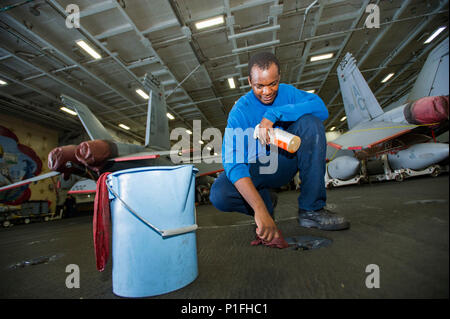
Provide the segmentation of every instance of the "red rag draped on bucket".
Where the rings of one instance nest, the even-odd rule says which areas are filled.
[[[97,181],[96,194],[94,204],[93,233],[94,245],[96,261],[97,271],[104,271],[109,256],[110,242],[111,235],[110,230],[110,213],[109,198],[106,184],[106,180],[110,172],[106,172],[101,175]]]

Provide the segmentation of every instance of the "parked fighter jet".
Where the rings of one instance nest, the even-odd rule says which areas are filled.
[[[358,182],[363,178],[368,178],[365,168],[366,159],[377,157],[383,161],[384,169],[384,174],[376,176],[375,180],[402,180],[406,177],[427,174],[438,174],[441,168],[436,164],[449,157],[449,145],[445,143],[436,143],[433,132],[442,132],[448,129],[449,103],[449,84],[448,67],[449,43],[448,38],[431,51],[408,97],[408,102],[397,107],[387,112],[383,111],[358,68],[352,55],[348,52],[336,70],[338,75],[349,131],[327,144],[335,148],[335,152],[327,166],[326,182],[327,186],[339,186]],[[342,153],[337,156],[336,152]]]
[[[62,173],[65,179],[73,174],[96,180],[104,172],[112,172],[125,169],[146,166],[167,166],[174,165],[170,156],[175,153],[179,154],[179,150],[171,151],[166,107],[164,96],[154,84],[144,80],[150,92],[149,96],[145,146],[118,142],[111,135],[89,109],[86,105],[66,95],[61,95],[62,102],[67,107],[75,111],[80,119],[91,140],[75,145],[69,145],[55,148],[48,155],[48,165],[52,172],[0,187],[0,191],[12,191],[16,188],[47,178],[58,175]],[[219,172],[223,170],[220,155],[210,155],[204,163],[205,156],[199,158],[187,156],[199,170],[197,177],[201,178]]]

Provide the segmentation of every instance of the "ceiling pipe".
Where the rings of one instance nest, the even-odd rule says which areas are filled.
[[[233,49],[232,52],[235,53],[241,53],[245,51],[248,51],[256,49],[273,45],[280,43],[280,40],[272,40],[272,41],[261,43],[245,47]]]
[[[133,28],[140,39],[142,44],[149,49],[154,56],[160,61],[161,65],[165,65],[162,60],[153,47],[152,44],[142,33],[137,27],[132,19],[128,15],[122,7],[116,2],[115,5],[122,15],[128,22]],[[179,115],[166,103],[167,108],[176,116],[187,125],[185,118]],[[206,122],[210,127],[211,124],[202,111],[196,106],[201,118],[206,121]],[[192,99],[182,86],[180,87],[185,95],[191,100]],[[167,70],[169,75],[178,82],[176,78],[170,70]],[[137,78],[137,75],[132,74]],[[143,84],[140,82],[141,86]]]
[[[300,41],[303,35],[304,28],[307,17],[310,10],[318,1],[319,0],[316,0],[310,4],[305,10],[301,27],[301,30],[299,36],[298,40],[299,39]],[[320,8],[320,3],[319,6]]]
[[[303,50],[302,59],[299,65],[293,67],[293,71],[297,66],[301,66],[297,74],[296,82],[299,82],[301,78],[303,70],[307,62],[307,61],[313,41],[309,41],[305,44],[307,45],[303,47]],[[311,32],[311,36],[315,36],[317,30],[318,24],[321,18],[325,5],[321,4],[316,14],[317,21],[314,25]]]
[[[233,38],[234,34],[235,36],[234,29],[234,17],[231,10],[230,2],[229,0],[225,0],[223,1],[226,15],[226,24],[229,30],[229,35],[227,36],[231,36],[231,42],[233,49],[231,50],[233,50],[237,49],[237,45],[236,38]],[[242,65],[240,62],[240,58],[238,54],[235,57],[236,65]],[[239,77],[243,77],[242,69],[238,68],[239,70]],[[242,82],[241,82],[238,88],[240,92],[242,90],[241,86]]]
[[[11,5],[10,5],[0,8],[0,13],[3,12],[5,12],[15,8],[26,4],[35,0],[25,0],[27,1],[22,1],[22,2]]]
[[[379,44],[382,39],[392,27],[393,25],[391,24],[387,26],[386,26],[378,37],[373,41],[368,49],[366,54],[360,59],[357,65],[358,67],[363,64],[370,54],[375,48],[379,47]],[[406,0],[402,2],[401,6],[395,13],[392,19],[392,20],[396,20],[397,19],[405,12],[407,7],[411,4],[411,0]]]
[[[35,111],[37,114],[44,116],[48,120],[54,123],[58,123],[63,127],[67,127],[67,121],[71,125],[79,127],[79,123],[77,119],[66,116],[62,114],[62,113],[41,105],[34,102],[30,102],[26,100],[16,97],[4,92],[0,91],[0,95],[10,100],[15,101],[15,103],[25,107],[25,106],[37,109],[39,109],[39,112]],[[0,104],[5,102],[4,100],[0,100],[1,102]],[[64,120],[65,124],[61,124]]]
[[[280,25],[276,25],[274,26],[273,26],[262,28],[244,32],[239,33],[231,35],[228,35],[228,39],[236,39],[244,37],[246,37],[261,33],[279,30],[280,29]]]
[[[335,38],[341,36],[350,32],[361,31],[367,30],[365,27],[359,27],[361,28],[350,29],[342,31],[334,32],[322,35],[310,37],[303,40],[297,40],[285,43],[281,43],[272,47],[278,48],[295,45],[297,45],[304,42],[322,40]],[[449,10],[439,10],[441,11],[434,12],[406,18],[396,20],[382,23],[380,23],[380,26],[403,22],[421,18],[427,17],[444,13],[447,14]],[[207,62],[211,62],[219,60],[226,59],[239,54],[240,53],[232,53],[223,55],[209,58]]]
[[[67,61],[73,65],[67,66],[64,68],[56,70],[51,73],[55,73],[58,71],[62,71],[70,68],[77,67],[83,71],[91,77],[114,92],[122,98],[132,104],[136,105],[136,103],[108,84],[103,80],[80,64],[65,54],[60,50],[50,43],[44,39],[35,31],[32,32],[34,38],[35,37],[46,46],[58,54]],[[16,25],[20,27],[22,31],[30,33],[31,31],[25,27],[14,18],[8,15],[3,17],[7,18],[5,19],[12,21]],[[109,106],[105,106],[102,102],[95,99],[95,101],[100,102],[100,106],[101,105],[106,108],[112,108]],[[41,72],[40,76],[48,75],[48,72]],[[134,121],[134,125],[143,126],[135,122]],[[37,48],[42,52],[43,48]]]
[[[283,9],[283,5],[279,6],[279,0],[275,0],[273,5],[270,7],[269,12],[268,23],[272,17],[272,22],[274,27],[278,25],[278,16],[280,12],[276,12],[280,10],[276,8],[279,7],[281,7],[281,13]],[[273,41],[277,40],[277,30],[273,30],[272,33],[272,39]],[[276,48],[274,47],[271,48],[273,54],[276,55]],[[274,15],[272,16],[270,15],[270,11],[271,11],[273,10]]]
[[[55,118],[51,116],[45,115],[36,110],[31,110],[31,109],[17,103],[10,102],[0,99],[0,110],[3,110],[6,114],[19,117],[20,118],[25,118],[36,122],[36,121],[51,128],[63,131],[70,131],[75,130],[75,127],[80,129],[79,125],[75,126],[75,124],[73,129],[70,129],[65,125],[60,122],[55,121]],[[44,117],[47,121],[42,120]]]
[[[137,82],[140,87],[143,87],[143,85],[139,78],[125,65],[110,51],[81,25],[77,30],[87,38],[89,39],[105,52],[111,57],[112,57],[117,64],[123,69]],[[119,9],[119,10],[126,19],[131,22],[130,24],[141,39],[144,46],[150,49],[150,50],[158,60],[164,67],[164,63],[153,49],[149,40],[143,36],[142,32],[139,31],[136,26],[131,20],[121,6],[114,1],[114,6]],[[56,0],[45,0],[50,3],[53,8],[65,19],[67,18],[67,14],[63,8],[59,4]],[[176,115],[177,113],[173,111],[169,105],[167,105],[167,108]],[[175,78],[171,72],[167,69],[167,73],[174,78]],[[183,121],[186,121],[181,117],[179,118]]]
[[[167,99],[182,85],[185,81],[189,79],[189,77],[195,73],[202,65],[203,64],[198,64],[197,67],[194,68],[182,81],[178,83],[174,89],[166,96],[166,100]]]
[[[370,1],[371,0],[365,0],[363,4],[362,5],[361,10],[358,12],[357,17],[352,23],[352,24],[350,28],[353,29],[357,26],[359,22],[363,17],[365,13],[365,10]],[[320,94],[322,88],[327,79],[331,72],[335,67],[336,64],[338,60],[336,59],[332,65],[328,70],[324,78],[317,91],[317,94]],[[335,56],[338,58],[341,54],[343,50],[346,46],[348,42],[353,34],[353,32],[349,32],[346,36],[340,48]],[[376,3],[377,6],[380,0],[379,0]]]
[[[306,22],[306,19],[310,10],[318,1],[319,0],[316,0],[308,6],[305,10],[303,17],[302,26],[301,24],[301,29],[298,40],[301,41],[303,34],[304,27]],[[300,64],[294,66],[293,67],[289,76],[288,80],[291,81],[292,75],[294,71]],[[299,55],[299,52],[296,54]],[[320,3],[319,6],[320,8]]]
[[[102,79],[87,69],[82,65],[71,58],[39,35],[36,31],[32,31],[26,28],[23,24],[19,23],[16,19],[8,15],[3,17],[7,18],[5,19],[12,21],[15,25],[20,27],[22,31],[34,34],[32,35],[38,39],[38,40],[44,44],[44,46],[52,50],[58,54],[67,61],[72,64],[63,68],[53,71],[54,72],[58,72],[63,71],[77,67],[86,73],[92,78],[108,88],[114,92],[125,100],[132,104],[136,104],[135,102],[116,89],[107,83]],[[42,52],[44,50],[41,48],[38,49]]]
[[[196,45],[194,45],[194,41],[192,38],[192,32],[186,24],[177,7],[173,0],[168,0],[171,8],[179,23],[182,27],[183,33],[188,34],[187,39],[192,51],[196,58],[199,64],[197,68],[189,74],[186,77],[177,87],[178,87],[194,73],[196,69],[202,66],[212,90],[215,97],[217,97],[217,95],[213,85],[213,82],[204,64],[207,59],[203,55],[199,56],[198,50],[196,49]],[[220,99],[221,109],[225,116],[225,108]],[[211,122],[208,119],[206,120],[210,127],[212,126]],[[196,106],[197,109],[202,115],[203,113],[198,106]],[[193,101],[192,99],[189,100]]]
[[[10,81],[14,83],[25,87],[48,98],[58,104],[62,103],[61,102],[58,97],[54,96],[53,96],[45,91],[42,90],[33,86],[14,79],[8,76],[4,76],[3,72],[2,75]],[[21,99],[5,93],[0,92],[0,95],[3,95],[11,99],[13,99],[17,100],[23,104],[30,103],[30,102]],[[114,121],[107,120],[103,120],[102,122],[117,131],[117,126],[114,119]],[[60,119],[74,121],[79,125],[79,123],[76,119],[72,119],[65,117],[63,117]],[[126,132],[131,136],[136,137],[132,132]],[[45,110],[48,111],[48,107],[41,107]],[[138,138],[142,139],[141,137]]]
[[[90,100],[99,105],[100,105],[106,109],[111,109],[100,101],[93,97],[70,84],[66,82],[66,81],[56,77],[37,66],[17,56],[11,51],[0,45],[0,49],[4,50],[10,54],[15,58],[26,65],[37,70],[53,80],[75,92],[80,95]],[[141,125],[133,121],[130,121],[136,124],[133,124],[138,126]],[[62,102],[58,100],[60,104]]]
[[[192,39],[192,32],[185,22],[178,10],[176,4],[173,0],[168,0],[170,7],[178,22],[182,27],[182,31],[185,30],[184,33],[188,34],[187,39],[191,48],[191,49],[199,64],[194,70],[185,77],[182,82],[188,79],[196,70],[202,66],[204,71],[211,86],[214,85],[204,64],[206,59],[203,55],[200,57]],[[212,127],[211,123],[196,104],[195,106],[210,127]],[[215,97],[217,93],[213,90]],[[180,87],[182,83],[181,83],[176,87]],[[193,99],[189,97],[189,98],[193,103]],[[222,110],[224,107],[222,104]]]

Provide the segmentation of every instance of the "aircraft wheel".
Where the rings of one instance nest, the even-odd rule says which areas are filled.
[[[3,221],[3,227],[5,227],[5,228],[10,226],[11,225],[10,221],[6,220],[7,221]]]
[[[199,205],[201,202],[201,194],[199,190],[197,189],[195,192],[196,203],[197,202]]]
[[[401,182],[404,180],[404,175],[402,174],[398,174],[395,178],[396,181]]]
[[[25,224],[29,224],[30,223],[30,219],[28,218],[27,217],[24,221]]]
[[[44,218],[45,223],[46,222],[49,221],[49,217],[47,216],[45,217]]]
[[[435,168],[431,174],[432,177],[436,177],[440,174],[440,170],[439,168]]]

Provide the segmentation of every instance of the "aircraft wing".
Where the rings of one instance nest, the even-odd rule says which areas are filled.
[[[89,179],[84,179],[75,183],[68,192],[68,194],[85,194],[96,193],[96,185],[97,187],[96,181]]]
[[[210,156],[202,157],[202,161],[199,163],[193,163],[194,165],[199,171],[196,175],[196,177],[199,177],[213,174],[221,172],[224,170],[223,167],[222,162],[221,155],[214,155]]]
[[[37,182],[37,181],[55,176],[56,176],[62,173],[60,173],[55,171],[54,171],[44,174],[18,182],[7,185],[0,187],[0,192],[3,191],[5,191],[11,189],[29,184],[33,182]]]
[[[197,177],[208,175],[219,172],[223,171],[220,154],[216,156],[212,156],[202,157],[202,161],[199,163],[195,163],[193,158],[190,163],[194,162],[193,165],[200,170],[198,171]],[[109,161],[129,161],[150,159],[157,158],[160,156],[169,155],[170,151],[165,152],[148,152],[132,154],[126,156],[109,159]],[[0,192],[26,185],[41,180],[62,174],[56,171],[51,172],[10,184],[0,187]]]
[[[148,152],[140,152],[118,157],[108,159],[108,161],[119,162],[138,160],[152,159],[157,158],[163,156],[178,155],[178,151],[152,151]]]
[[[191,157],[189,159],[189,163],[192,163],[199,171],[196,176],[198,177],[212,174],[223,171],[221,155],[210,155],[206,156]],[[164,156],[170,156],[171,154],[179,156],[179,151],[158,151],[154,152],[141,152],[120,157],[112,158],[107,161],[116,162],[123,162],[145,160],[155,159]],[[182,161],[180,165],[184,164]]]
[[[328,145],[338,149],[347,150],[360,150],[373,147],[374,146],[404,134],[419,126],[419,125],[397,123],[381,121],[377,122],[369,122],[361,123],[338,138],[328,143]]]

